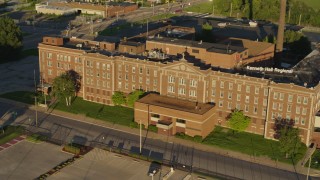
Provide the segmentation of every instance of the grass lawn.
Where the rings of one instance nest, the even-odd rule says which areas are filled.
[[[320,1],[318,0],[300,0],[298,1],[302,1],[307,5],[315,9],[315,10],[320,9]]]
[[[316,150],[312,156],[311,163],[311,168],[318,169],[320,170],[320,150],[318,149],[316,149]],[[307,167],[309,166],[309,161],[304,165]]]
[[[0,95],[1,98],[11,99],[12,100],[22,102],[28,104],[34,104],[34,92],[22,91],[18,91],[14,92],[11,92],[3,94]]]
[[[184,11],[189,12],[204,13],[212,13],[212,2],[203,2],[205,3],[200,3],[196,5],[190,6],[185,8]]]
[[[291,164],[292,162],[295,164],[303,157],[307,149],[307,147],[303,144],[296,154],[293,159],[286,159],[284,154],[281,153],[279,149],[279,142],[277,141],[266,139],[263,136],[245,132],[233,133],[233,131],[229,129],[217,126],[215,128],[205,139],[201,140],[201,138],[196,136],[192,137],[182,134],[177,134],[176,137],[200,143],[221,147],[221,148],[239,152],[250,155],[255,156],[265,156],[271,159]]]
[[[31,141],[29,142],[39,143],[46,140],[46,138],[47,137],[36,134],[32,134],[32,135],[27,137],[26,140]]]
[[[4,134],[2,134],[2,128],[0,131],[0,145],[3,144],[4,144],[17,137],[21,135],[22,133],[23,128],[21,127],[8,126],[4,128]]]
[[[130,126],[130,123],[133,122],[134,114],[132,113],[134,113],[133,109],[120,106],[109,106],[91,102],[83,100],[82,98],[78,97],[73,101],[73,102],[71,106],[67,107],[63,101],[56,104],[54,108],[59,110],[76,114],[83,114],[89,117],[99,119],[105,121],[111,122],[117,124],[128,126]]]

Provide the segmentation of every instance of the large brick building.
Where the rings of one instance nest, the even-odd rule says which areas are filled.
[[[121,55],[112,54],[105,50],[102,42],[85,43],[76,39],[67,39],[47,37],[39,46],[39,62],[41,79],[49,83],[57,76],[66,71],[71,70],[78,72],[81,77],[81,89],[78,94],[86,100],[106,104],[112,104],[111,97],[114,91],[129,93],[136,89],[158,92],[158,95],[151,94],[135,102],[135,121],[146,126],[152,124],[159,128],[159,133],[172,135],[180,131],[192,136],[199,135],[204,137],[210,133],[215,125],[226,126],[226,118],[233,109],[239,109],[252,119],[247,131],[265,136],[263,137],[272,139],[274,134],[273,126],[275,118],[279,117],[295,120],[295,126],[300,128],[302,141],[307,144],[313,141],[313,134],[315,126],[315,117],[319,109],[320,87],[318,83],[312,84],[298,84],[302,81],[286,81],[287,75],[280,74],[281,70],[272,69],[272,74],[269,69],[263,73],[252,72],[249,66],[250,71],[237,72],[233,70],[225,70],[211,67],[197,60],[189,58],[153,60],[140,56],[125,57]],[[297,79],[298,74],[291,74],[292,77]]]

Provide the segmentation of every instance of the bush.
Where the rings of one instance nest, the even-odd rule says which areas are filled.
[[[148,131],[149,130],[153,132],[157,132],[156,133],[158,132],[158,128],[154,125],[149,125],[148,127]]]
[[[202,136],[197,135],[193,137],[185,134],[186,133],[176,133],[175,137],[181,138],[182,139],[189,140],[200,143],[202,142]]]
[[[114,105],[122,105],[126,103],[126,98],[123,92],[117,91],[112,95],[112,101]]]
[[[75,154],[80,154],[80,148],[72,144],[67,144],[69,145],[65,145],[63,149],[64,151]]]
[[[136,90],[134,91],[128,95],[127,100],[127,104],[128,106],[133,108],[134,107],[134,103],[144,95],[144,91],[140,90]]]

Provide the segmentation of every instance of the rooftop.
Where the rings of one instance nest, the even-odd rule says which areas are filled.
[[[178,99],[151,93],[144,97],[139,100],[138,101],[138,102],[146,104],[158,106],[177,110],[192,113],[202,115],[207,112],[213,108],[214,108],[214,105],[210,104],[201,103]]]
[[[200,41],[195,41],[182,39],[178,39],[162,37],[156,37],[152,38],[149,38],[148,41],[160,42],[164,43],[171,44],[193,47],[197,48],[201,48],[205,49],[210,52],[213,52],[227,54],[232,54],[235,52],[242,52],[247,49],[245,48],[236,46],[221,44],[204,42]]]

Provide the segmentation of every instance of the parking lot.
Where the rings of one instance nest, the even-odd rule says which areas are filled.
[[[26,140],[16,144],[15,145],[0,152],[0,179],[10,179],[14,180],[21,179],[33,179],[46,172],[57,165],[63,161],[67,160],[69,158],[73,155],[61,151],[61,147],[54,145],[46,143],[37,144],[29,142]]]
[[[149,180],[152,178],[148,174],[149,169],[151,163],[139,160],[129,157],[112,153],[108,151],[103,150],[99,149],[94,149],[83,157],[83,158],[77,161],[73,164],[64,168],[58,173],[54,175],[47,178],[51,180],[70,179],[89,179],[100,180],[110,179],[143,180]],[[160,179],[167,174],[170,170],[170,168],[162,165],[162,169],[154,176],[154,179]],[[181,171],[175,171],[170,179],[182,179],[189,173]]]

